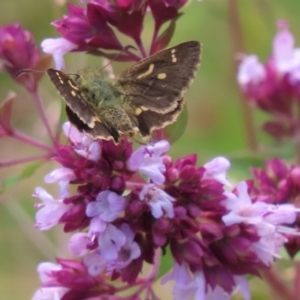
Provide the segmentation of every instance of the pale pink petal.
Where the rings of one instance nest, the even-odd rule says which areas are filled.
[[[42,41],[41,46],[44,52],[53,56],[55,63],[56,69],[61,70],[61,69],[65,69],[65,65],[63,57],[65,54],[77,48],[77,45],[69,41],[64,38],[49,38]]]
[[[210,178],[212,178],[221,183],[228,186],[231,186],[230,182],[227,180],[226,175],[227,170],[230,168],[230,164],[229,160],[223,157],[218,157],[203,165],[204,166],[206,170],[204,174],[203,179]]]
[[[244,88],[249,84],[257,84],[263,81],[266,77],[266,71],[263,65],[259,61],[257,56],[253,55],[248,55],[250,56],[245,56],[241,62],[238,69],[237,80],[239,84],[242,88]]]
[[[69,289],[64,287],[43,287],[38,290],[35,293],[32,298],[32,300],[61,300],[65,294],[69,291]]]
[[[86,255],[88,251],[88,244],[90,241],[90,239],[87,233],[83,233],[80,232],[73,234],[69,241],[68,245],[68,249],[71,254],[75,256],[79,256],[80,257]]]

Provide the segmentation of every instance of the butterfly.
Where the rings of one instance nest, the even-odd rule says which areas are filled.
[[[112,139],[117,144],[122,138],[133,137],[137,132],[144,138],[149,137],[153,130],[162,128],[176,121],[184,105],[183,95],[194,78],[200,63],[201,45],[198,41],[188,41],[158,52],[153,55],[134,64],[113,79],[107,77],[100,68],[87,68],[70,75],[56,69],[48,69],[47,73],[55,87],[66,103],[66,113],[70,122],[81,131],[89,135],[94,139]]]

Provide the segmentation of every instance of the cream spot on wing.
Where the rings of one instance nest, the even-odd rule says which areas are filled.
[[[159,73],[157,76],[158,79],[162,80],[166,78],[167,77],[166,73]]]
[[[176,50],[177,49],[172,49],[171,52],[173,54],[175,54]]]
[[[147,107],[143,106],[139,107],[144,111],[147,111],[149,109]]]
[[[76,92],[72,90],[71,93],[75,98],[76,96]]]
[[[138,76],[137,78],[139,79],[149,75],[152,73],[154,68],[154,64],[150,64],[149,69],[145,72],[139,75]]]
[[[177,62],[177,59],[175,55],[173,53],[172,56],[172,62],[175,63]]]
[[[97,116],[95,118],[94,116],[92,120],[94,124],[95,121],[101,122],[100,118]]]
[[[135,114],[138,115],[142,113],[142,109],[138,107],[137,109],[136,107]]]
[[[60,83],[63,84],[64,84],[63,80],[61,79],[60,78]]]
[[[73,89],[78,90],[80,89],[78,87],[73,85],[73,84],[69,79],[68,81],[69,84]]]
[[[60,77],[60,73],[58,72],[56,72],[56,74],[59,78]]]

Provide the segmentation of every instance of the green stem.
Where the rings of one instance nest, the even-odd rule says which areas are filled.
[[[236,0],[229,0],[228,3],[229,27],[229,29],[231,36],[233,49],[233,53],[232,57],[234,58],[236,53],[245,53],[244,49],[243,35],[239,16],[238,1]],[[246,101],[241,96],[242,116],[243,114],[242,120],[244,121],[244,125],[245,129],[248,148],[255,152],[256,152],[258,148],[257,137],[256,139],[255,129],[252,110]],[[234,65],[235,65],[234,69],[237,70],[238,66],[237,60],[234,60]]]

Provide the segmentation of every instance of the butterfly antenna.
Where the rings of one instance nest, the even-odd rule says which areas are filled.
[[[36,70],[30,69],[24,69],[19,71],[18,71],[15,76],[17,78],[18,78],[23,75],[29,73],[45,73],[45,71]]]
[[[114,57],[110,60],[108,60],[110,61],[99,70],[102,70],[104,69],[111,64],[111,62],[115,61],[122,53],[126,52],[131,49],[136,50],[138,49],[133,46],[129,45],[125,47],[119,52],[121,53],[116,54],[115,57]]]

